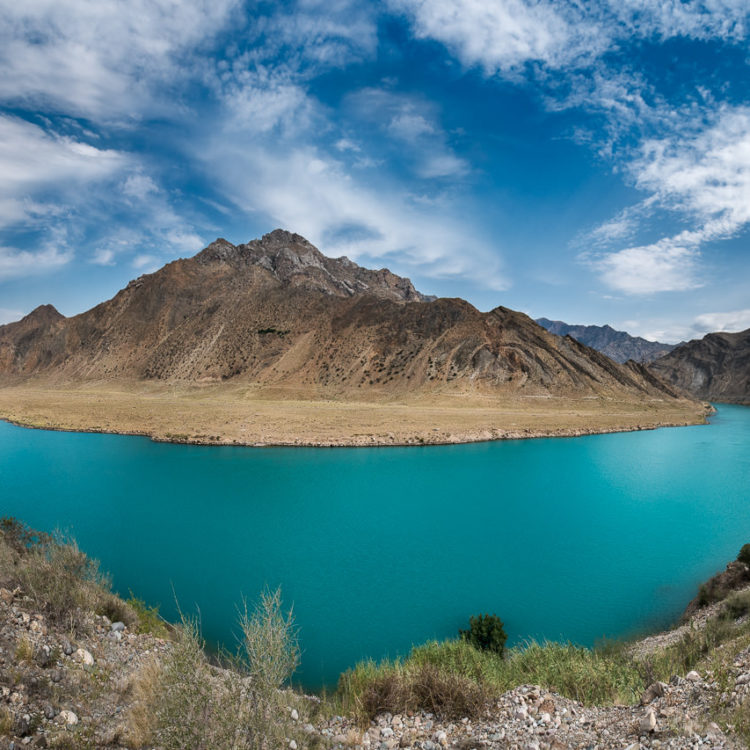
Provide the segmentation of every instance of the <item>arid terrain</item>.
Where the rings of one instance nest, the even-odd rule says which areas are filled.
[[[750,404],[750,329],[735,333],[718,332],[709,334],[699,340],[693,340],[682,344],[666,355],[649,364],[650,370],[657,376],[675,387],[692,394],[697,398],[729,403]]]
[[[0,327],[0,418],[28,425],[53,428],[146,434],[161,440],[253,444],[370,445],[452,442],[539,435],[569,435],[705,422],[706,406],[634,363],[619,364],[569,337],[553,336],[524,314],[500,306],[484,314],[462,299],[426,297],[386,269],[366,270],[346,258],[328,259],[301,236],[278,230],[240,247],[219,239],[192,258],[178,260],[131,282],[113,298],[75,317],[65,318],[51,305],[42,305],[20,321]]]
[[[500,400],[454,397],[425,397],[417,401],[368,402],[364,401],[302,400],[297,393],[283,394],[249,388],[218,386],[199,387],[135,383],[112,383],[66,386],[27,383],[0,388],[0,417],[17,424],[38,428],[148,435],[157,440],[206,444],[286,445],[382,445],[454,443],[496,439],[547,436],[572,436],[593,433],[647,429],[670,425],[699,424],[705,421],[706,409],[690,401],[630,401],[528,397]]]

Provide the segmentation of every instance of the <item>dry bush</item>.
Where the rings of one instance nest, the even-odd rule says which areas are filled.
[[[0,707],[0,737],[9,737],[14,727],[14,719],[12,714],[8,708],[3,706],[4,707]]]
[[[75,541],[56,537],[32,549],[22,557],[19,567],[19,576],[22,586],[32,597],[40,609],[54,622],[71,630],[77,630],[84,624],[87,614],[95,610],[111,594],[109,580],[99,572],[98,562],[87,557],[78,547]]]
[[[19,637],[15,651],[15,657],[18,662],[32,662],[34,657],[34,645],[27,635]]]
[[[147,746],[153,738],[156,730],[155,716],[153,708],[160,686],[162,675],[162,669],[161,662],[154,656],[143,664],[132,677],[127,689],[129,706],[125,719],[125,739],[128,747],[139,748]]]
[[[444,672],[434,666],[423,665],[409,675],[409,687],[414,706],[450,719],[480,716],[489,700],[488,690],[481,684],[459,675]]]
[[[240,654],[231,660],[230,669],[221,669],[211,666],[206,657],[198,623],[195,619],[184,618],[173,643],[159,664],[152,663],[143,667],[132,685],[134,704],[127,721],[128,740],[134,748],[153,742],[164,750],[222,748],[230,750],[274,750],[286,746],[295,733],[289,710],[290,692],[279,689],[289,680],[299,660],[299,651],[292,615],[282,615],[280,591],[262,593],[258,606],[251,614],[245,607],[239,620],[243,635]]]
[[[197,621],[193,619],[183,618],[180,631],[174,644],[163,661],[158,676],[158,685],[153,706],[154,738],[157,744],[167,750],[179,750],[186,747],[201,750],[216,747],[233,748],[225,720],[231,713],[228,700],[219,700],[226,697],[214,678],[204,652],[204,646]]]
[[[246,601],[240,614],[240,626],[242,631],[241,650],[235,665],[246,676],[242,681],[238,733],[239,747],[249,750],[263,750],[287,745],[294,730],[288,711],[289,694],[281,689],[291,678],[299,663],[300,653],[296,627],[291,609],[285,616],[282,610],[281,589],[263,591],[254,610],[249,612]]]
[[[429,663],[377,671],[367,677],[357,694],[355,704],[350,706],[363,721],[369,721],[382,712],[401,713],[424,710],[447,719],[481,716],[490,698],[490,690],[478,682],[454,673],[444,671]]]

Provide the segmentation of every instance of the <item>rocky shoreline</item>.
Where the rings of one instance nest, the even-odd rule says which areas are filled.
[[[467,444],[486,442],[543,438],[569,438],[595,435],[645,431],[674,427],[694,426],[708,423],[697,421],[662,422],[652,425],[626,425],[608,428],[574,428],[505,430],[496,428],[465,435],[419,435],[409,439],[386,438],[380,437],[343,438],[336,440],[311,440],[301,439],[261,442],[182,435],[162,435],[141,431],[36,425],[22,420],[0,417],[0,420],[18,427],[59,432],[77,432],[91,434],[107,434],[149,438],[152,442],[188,445],[211,446],[264,447],[308,447],[325,448],[348,447],[410,447]],[[712,415],[714,411],[707,411],[707,416]]]

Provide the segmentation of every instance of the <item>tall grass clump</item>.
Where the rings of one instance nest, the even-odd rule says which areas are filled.
[[[207,658],[198,620],[183,615],[172,646],[160,662],[148,664],[136,679],[135,694],[140,700],[136,701],[137,710],[131,718],[131,730],[140,742],[153,742],[165,750],[224,748],[244,748],[237,735],[237,720],[239,688],[238,677],[230,672],[218,670],[211,665]]]
[[[0,533],[2,537],[2,556],[9,565],[4,572],[4,583],[19,587],[34,600],[37,607],[54,623],[74,631],[84,626],[90,613],[107,614],[130,624],[135,620],[134,613],[112,592],[110,579],[100,572],[98,563],[80,550],[76,542],[60,533],[49,534],[33,531],[14,518],[1,518]]]
[[[293,693],[280,689],[289,681],[299,662],[299,647],[292,613],[283,614],[280,590],[263,592],[252,612],[243,604],[239,621],[242,634],[239,654],[225,659],[223,667],[214,666],[208,660],[197,619],[183,616],[174,644],[160,661],[148,664],[142,669],[134,683],[135,708],[129,718],[130,743],[136,747],[152,742],[165,750],[224,748],[231,750],[272,750],[287,746],[295,734],[295,724],[290,717]]]
[[[239,731],[243,739],[243,748],[255,750],[282,746],[293,728],[287,719],[288,715],[290,694],[281,690],[288,683],[300,662],[300,650],[297,630],[291,608],[285,615],[282,609],[281,589],[272,591],[267,589],[262,592],[254,609],[249,611],[246,600],[240,613],[239,622],[242,634],[239,655],[235,663],[244,676],[239,717]]]

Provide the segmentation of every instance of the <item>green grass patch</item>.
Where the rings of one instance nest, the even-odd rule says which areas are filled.
[[[126,601],[130,608],[135,612],[137,619],[135,626],[136,633],[148,633],[160,638],[167,639],[170,637],[170,628],[168,624],[160,615],[158,606],[149,606],[142,600],[135,597],[131,592],[130,598]]]

